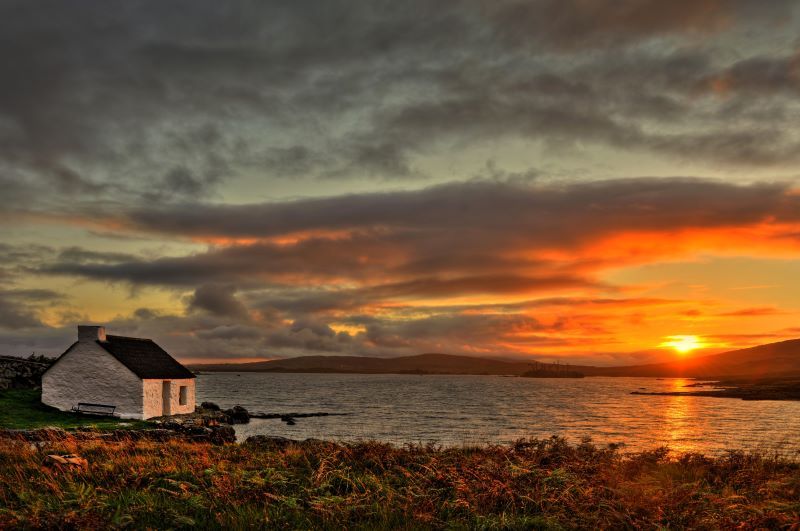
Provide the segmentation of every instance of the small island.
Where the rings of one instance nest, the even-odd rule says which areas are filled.
[[[581,372],[573,369],[568,365],[564,365],[559,363],[547,364],[537,362],[531,363],[531,369],[526,371],[519,376],[529,378],[583,378],[586,376]]]

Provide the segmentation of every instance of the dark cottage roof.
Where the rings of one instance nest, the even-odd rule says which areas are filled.
[[[106,335],[106,341],[97,341],[97,343],[141,379],[174,379],[195,378],[194,374],[172,357],[152,340],[110,335]]]

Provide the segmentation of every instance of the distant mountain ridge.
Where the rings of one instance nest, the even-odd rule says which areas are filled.
[[[306,356],[258,362],[235,364],[217,364],[193,365],[192,368],[204,371],[239,372],[329,372],[352,373],[416,373],[421,372],[441,374],[520,374],[531,368],[530,362],[512,362],[494,359],[434,353],[392,358],[385,358],[350,356]]]
[[[597,367],[593,369],[592,375],[626,376],[682,376],[702,378],[723,377],[731,378],[738,377],[755,378],[790,377],[800,376],[800,338],[735,350],[713,355],[685,358],[663,363],[632,366],[609,367],[605,368]]]
[[[391,358],[384,358],[349,356],[310,356],[237,364],[195,364],[190,367],[195,370],[215,372],[276,372],[394,374],[461,374],[520,375],[531,369],[533,362],[522,362],[435,353]],[[628,376],[724,378],[740,377],[747,378],[759,378],[789,376],[800,376],[800,338],[695,358],[688,357],[669,362],[653,364],[607,367],[572,365],[564,366],[588,376]]]

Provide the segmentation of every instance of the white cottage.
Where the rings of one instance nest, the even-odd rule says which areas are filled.
[[[65,411],[71,410],[80,403],[101,404],[115,406],[115,413],[124,418],[144,419],[165,415],[192,413],[195,408],[195,375],[172,357],[152,340],[110,335],[106,335],[104,326],[78,326],[78,341],[68,348],[42,376],[42,402]]]

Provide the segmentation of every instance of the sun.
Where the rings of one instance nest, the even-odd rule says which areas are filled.
[[[700,337],[693,335],[672,335],[665,338],[666,340],[658,346],[672,348],[680,355],[685,355],[699,348],[703,348],[705,344]]]

